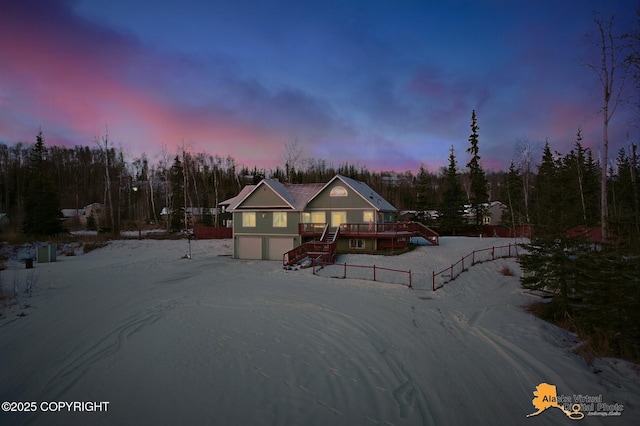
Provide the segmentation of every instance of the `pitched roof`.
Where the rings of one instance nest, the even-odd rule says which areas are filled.
[[[247,185],[242,188],[239,194],[231,198],[221,202],[219,202],[219,205],[227,205],[227,211],[233,210],[238,204],[242,201],[255,189],[256,185]]]
[[[342,175],[337,175],[331,179],[327,186],[336,179],[340,179],[341,180],[375,208],[382,211],[391,211],[396,213],[397,209],[380,195],[365,183]]]
[[[256,185],[248,185],[236,196],[219,204],[228,204],[227,211],[233,211],[257,188],[262,185],[266,185],[270,188],[286,203],[294,210],[302,211],[311,200],[336,179],[340,179],[344,184],[348,186],[376,209],[383,211],[390,211],[395,212],[398,210],[365,183],[341,175],[337,175],[327,183],[292,184],[282,183],[273,179],[264,179]]]
[[[284,184],[277,180],[273,179],[263,179],[258,185],[264,184],[268,186],[279,196],[293,209],[295,209],[295,202],[291,195],[287,189]]]
[[[303,210],[310,199],[322,189],[326,185],[321,183],[310,183],[308,184],[286,184],[284,185],[286,189],[291,196],[294,201],[294,206],[296,210]]]

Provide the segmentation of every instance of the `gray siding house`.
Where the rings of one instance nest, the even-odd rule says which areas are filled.
[[[265,179],[256,185],[245,187],[238,196],[228,201],[228,209],[233,215],[233,236],[234,244],[233,257],[240,259],[258,259],[283,260],[283,254],[306,242],[323,237],[327,230],[334,233],[338,227],[342,228],[338,248],[343,249],[352,248],[366,250],[376,250],[376,239],[366,233],[375,233],[380,224],[394,223],[397,209],[364,183],[341,175],[337,175],[325,184],[285,184],[272,179]]]

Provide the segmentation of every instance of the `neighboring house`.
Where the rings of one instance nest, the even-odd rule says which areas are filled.
[[[186,207],[185,210],[180,212],[181,216],[182,215],[186,214],[187,223],[186,228],[192,228],[196,225],[202,223],[205,214],[204,208],[200,207]],[[173,210],[169,207],[163,207],[160,213],[161,219],[166,222]],[[209,214],[213,217],[215,222],[215,217],[218,212],[214,207],[209,208]]]
[[[219,207],[221,211],[221,225],[225,227],[233,227],[233,216],[232,209],[250,193],[254,189],[256,185],[251,184],[243,187],[239,194],[229,199],[223,201],[219,203]]]
[[[66,208],[61,210],[62,217],[65,225],[72,229],[79,228],[85,225],[82,225],[81,218],[83,217],[84,213],[83,209],[78,209]]]
[[[494,201],[485,205],[486,208],[483,220],[483,225],[498,225],[502,224],[502,217],[503,213],[507,207],[506,205],[499,201]]]
[[[81,218],[81,223],[85,226],[90,227],[94,229],[99,230],[107,226],[107,222],[106,207],[103,203],[95,202],[84,207],[83,210],[84,214]]]
[[[90,228],[93,230],[98,230],[106,225],[106,208],[104,204],[96,202],[79,209],[73,208],[65,208],[60,210],[64,221],[72,228]]]
[[[234,257],[241,259],[259,259],[282,260],[284,254],[310,241],[336,242],[335,247],[342,251],[351,250],[374,251],[382,248],[407,246],[411,234],[405,231],[407,224],[403,224],[400,232],[396,221],[397,209],[364,183],[341,175],[337,175],[325,184],[285,184],[272,179],[265,179],[254,186],[246,186],[237,197],[225,202],[233,216]],[[433,233],[434,238],[437,244],[437,234]]]
[[[500,201],[494,201],[489,203],[483,203],[482,206],[484,210],[483,221],[483,225],[499,225],[502,223],[502,219],[503,211],[508,207]],[[468,204],[464,206],[464,216],[469,223],[475,223],[475,213],[472,205]]]

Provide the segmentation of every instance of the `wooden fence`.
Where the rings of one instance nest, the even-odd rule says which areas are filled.
[[[375,265],[371,266],[349,264],[345,263],[341,264],[335,263],[316,262],[314,261],[312,265],[314,275],[318,275],[316,272],[322,269],[330,270],[330,276],[333,278],[348,278],[361,279],[393,283],[399,283],[412,288],[412,274],[411,270],[402,270],[380,267]]]
[[[197,226],[193,227],[195,238],[199,240],[206,239],[229,239],[233,237],[233,229],[228,227],[214,227]]]
[[[439,272],[433,271],[432,276],[432,290],[434,291],[442,287],[447,283],[457,278],[461,273],[465,271],[470,267],[476,264],[501,258],[518,257],[518,244],[510,244],[507,245],[477,250],[463,257],[455,263]]]

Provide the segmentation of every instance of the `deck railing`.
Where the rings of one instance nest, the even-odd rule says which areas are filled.
[[[310,258],[313,262],[314,260],[326,263],[332,263],[335,259],[338,237],[339,237],[340,229],[338,229],[333,240],[329,242],[315,241],[307,242],[283,254],[283,265],[287,266],[298,262],[306,257]]]
[[[410,235],[415,236],[422,236],[433,244],[438,245],[439,241],[439,237],[438,233],[426,226],[418,222],[394,222],[390,223],[345,223],[340,225],[340,231],[343,236],[350,237],[373,237],[392,238]],[[304,236],[311,236],[322,235],[326,225],[325,223],[301,223],[299,226],[299,235]]]

